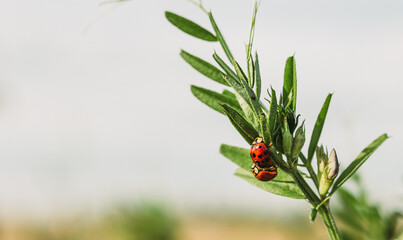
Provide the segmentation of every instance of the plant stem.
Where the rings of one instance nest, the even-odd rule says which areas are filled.
[[[300,188],[301,190],[307,198],[308,200],[312,205],[314,207],[315,207],[322,202],[321,201],[320,199],[313,191],[301,175],[295,167],[291,172],[291,176],[292,176],[294,180]]]
[[[295,168],[293,169],[292,170],[291,175],[304,194],[307,198],[308,200],[314,208],[320,204],[321,202],[320,198],[316,195],[300,174],[296,168]],[[330,209],[328,203],[323,205],[318,209],[318,210],[327,229],[331,240],[340,240],[339,232],[338,232],[336,224],[331,214]]]
[[[318,197],[298,171],[296,167],[290,169],[284,165],[282,166],[280,165],[281,169],[282,169],[293,177],[294,180],[306,197],[311,204],[313,208],[315,208],[322,203],[322,200]],[[336,224],[331,214],[329,206],[327,201],[327,203],[320,206],[318,210],[327,229],[331,240],[340,240],[339,232],[338,232]],[[271,147],[270,153],[276,163],[284,162],[286,164],[277,154]]]
[[[342,238],[340,238],[338,230],[336,224],[330,211],[329,205],[327,204],[325,204],[320,207],[318,211],[321,216],[324,223],[328,231],[329,235],[332,240],[339,240]]]
[[[319,192],[319,183],[318,178],[315,172],[312,167],[311,163],[308,163],[307,159],[306,158],[303,154],[304,153],[300,153],[299,156],[302,161],[304,165],[307,169],[317,189]]]

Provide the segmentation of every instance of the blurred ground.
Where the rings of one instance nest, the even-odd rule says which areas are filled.
[[[41,220],[37,217],[29,219],[24,214],[22,218],[0,218],[0,240],[93,240],[205,240],[222,240],[229,239],[233,240],[258,239],[293,240],[328,239],[327,232],[319,216],[312,224],[308,219],[308,211],[303,212],[294,210],[284,211],[280,214],[273,211],[258,208],[258,204],[251,204],[250,208],[198,207],[190,209],[179,209],[161,200],[148,200],[115,205],[94,213],[87,209],[64,216],[58,215]],[[332,209],[343,240],[403,240],[403,214],[398,209],[392,212],[386,211],[370,198],[357,176],[354,183],[361,188],[355,191],[341,189]],[[273,209],[277,206],[271,205]]]
[[[3,220],[0,225],[0,239],[15,240],[58,240],[79,239],[88,240],[93,239],[102,240],[106,239],[123,240],[135,239],[148,240],[184,240],[221,239],[241,240],[254,238],[283,240],[292,239],[320,239],[326,236],[326,232],[319,220],[310,225],[307,219],[296,213],[286,217],[263,215],[257,216],[243,211],[221,212],[214,210],[193,211],[179,214],[173,214],[165,206],[152,204],[133,207],[114,208],[95,217],[85,216],[76,216],[68,218],[55,218],[47,221],[39,222],[24,220],[15,221]]]

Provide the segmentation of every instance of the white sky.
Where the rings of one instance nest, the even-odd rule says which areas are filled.
[[[247,147],[226,118],[198,102],[191,94],[189,86],[193,84],[221,91],[222,87],[208,80],[188,66],[178,55],[181,48],[210,61],[214,49],[220,52],[219,44],[204,42],[184,34],[169,24],[164,17],[164,11],[169,10],[190,18],[208,28],[208,19],[198,8],[184,0],[130,1],[115,9],[83,33],[86,24],[104,8],[98,8],[98,1],[0,0],[0,215],[60,213],[74,209],[95,209],[117,201],[156,198],[163,199],[177,206],[199,207],[204,206],[250,206],[251,202],[270,210],[274,204],[277,211],[308,206],[304,201],[291,200],[266,193],[233,176],[236,166],[217,153],[219,146],[223,143]],[[327,93],[335,91],[321,140],[330,148],[336,148],[343,168],[370,142],[385,131],[392,136],[369,160],[360,170],[373,197],[391,207],[402,207],[403,161],[401,154],[403,129],[401,100],[403,55],[403,1],[368,1],[325,1],[303,0],[273,1],[263,0],[258,15],[255,42],[259,55],[265,89],[270,85],[280,90],[285,60],[295,52],[299,85],[297,109],[306,120],[308,136]],[[252,1],[216,1],[204,0],[205,7],[212,9],[220,28],[239,62],[244,63],[244,44],[247,40]]]

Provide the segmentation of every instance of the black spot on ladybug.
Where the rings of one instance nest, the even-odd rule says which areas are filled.
[[[265,155],[269,154],[269,151],[267,150],[265,151],[264,152]]]
[[[258,158],[262,159],[263,158],[263,154],[259,154],[261,155],[258,155]]]
[[[255,153],[252,154],[253,156],[254,159],[256,156],[256,154]]]

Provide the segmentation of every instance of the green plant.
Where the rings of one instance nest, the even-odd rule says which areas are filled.
[[[220,68],[183,50],[179,53],[183,59],[195,69],[207,77],[231,89],[225,88],[221,93],[200,87],[192,85],[191,90],[195,97],[213,109],[227,116],[234,127],[249,145],[253,142],[256,137],[262,137],[266,144],[271,143],[269,150],[271,158],[279,168],[277,177],[269,182],[261,182],[254,177],[250,170],[251,161],[248,149],[222,144],[220,150],[222,154],[241,168],[236,171],[235,175],[266,191],[283,196],[298,199],[307,199],[312,207],[310,218],[313,222],[318,212],[320,214],[331,239],[341,239],[330,210],[330,200],[333,195],[358,169],[379,146],[389,137],[385,134],[381,135],[363,150],[358,156],[337,178],[339,166],[335,150],[331,151],[330,155],[321,147],[317,147],[331,99],[333,94],[328,95],[317,118],[309,143],[307,155],[303,154],[301,150],[305,142],[305,131],[304,122],[300,123],[296,109],[297,103],[297,87],[296,64],[294,56],[289,57],[286,61],[282,92],[277,100],[277,92],[272,88],[267,91],[269,99],[265,99],[270,103],[268,109],[261,100],[262,96],[260,68],[258,54],[253,54],[252,48],[254,37],[255,21],[258,8],[258,4],[255,0],[253,11],[248,43],[246,47],[246,72],[242,69],[240,65],[234,58],[223,36],[220,31],[211,11],[207,11],[200,2],[196,3],[208,16],[214,33],[187,19],[171,12],[165,12],[166,18],[175,26],[184,32],[202,40],[219,42],[225,54],[229,64],[215,52],[213,58]],[[314,170],[312,162],[316,151],[318,170]],[[314,189],[307,183],[306,179],[313,182]]]
[[[355,175],[353,179],[358,190],[352,191],[345,188],[344,187],[338,190],[338,199],[340,203],[340,206],[335,208],[335,215],[343,224],[340,231],[344,240],[364,239],[367,240],[384,240],[403,239],[403,228],[398,226],[398,222],[403,219],[402,213],[397,211],[386,213],[383,212],[379,205],[372,203],[365,188],[358,175]]]
[[[115,211],[110,220],[115,227],[120,230],[125,239],[159,240],[171,240],[176,239],[176,233],[178,225],[178,222],[176,218],[168,209],[168,207],[163,204],[156,202],[146,202],[133,206],[129,205],[125,205],[119,208],[118,211]]]

